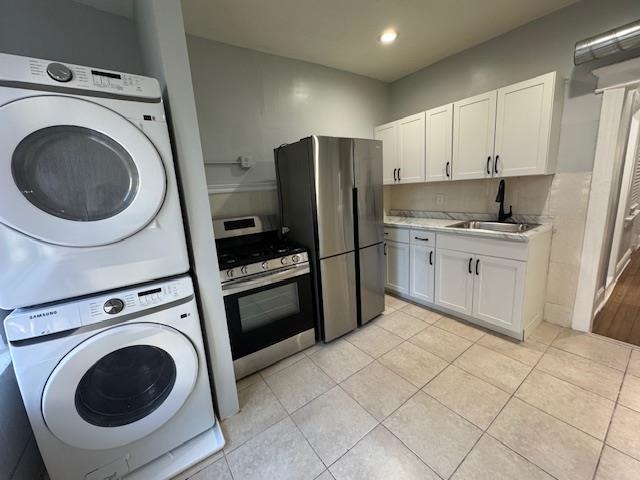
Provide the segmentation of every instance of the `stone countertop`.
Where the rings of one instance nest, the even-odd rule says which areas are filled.
[[[540,226],[525,232],[514,233],[483,230],[472,230],[460,228],[452,228],[450,226],[465,220],[445,219],[438,219],[414,217],[385,216],[384,221],[385,226],[408,228],[433,231],[445,233],[457,234],[521,242],[527,242],[532,238],[544,232],[550,231],[553,226],[549,223],[542,223]]]

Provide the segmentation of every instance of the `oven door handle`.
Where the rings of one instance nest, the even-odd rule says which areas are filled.
[[[240,279],[222,285],[223,296],[226,296],[252,289],[273,284],[285,280],[310,273],[310,269],[308,264],[290,268],[274,273],[268,273],[261,275],[259,279],[251,280],[246,280]]]

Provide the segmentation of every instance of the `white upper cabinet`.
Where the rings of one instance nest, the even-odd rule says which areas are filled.
[[[396,184],[398,164],[398,122],[392,122],[387,124],[381,125],[375,128],[375,139],[383,141],[383,184]]]
[[[452,179],[452,147],[453,125],[453,104],[449,104],[444,106],[432,109],[425,112],[425,143],[426,165],[426,181],[440,181]]]
[[[496,98],[498,92],[492,91],[454,103],[453,138],[453,178],[457,180],[487,178],[492,177],[493,167],[493,152],[495,132]]]
[[[495,159],[497,166],[494,170],[495,175],[503,177],[553,173],[555,166],[555,152],[549,150],[555,147],[551,139],[556,77],[556,72],[547,74],[497,90],[497,111],[496,120]]]
[[[555,71],[538,77],[406,117],[398,121],[376,127],[375,137],[384,141],[384,184],[390,184],[550,174],[555,173],[562,105],[562,91]]]
[[[406,117],[398,121],[399,154],[398,171],[397,175],[400,183],[413,183],[425,181],[425,113],[424,112]]]

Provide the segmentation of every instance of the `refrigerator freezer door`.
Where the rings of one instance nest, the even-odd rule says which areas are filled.
[[[384,311],[385,307],[386,261],[384,253],[384,243],[376,244],[359,250],[360,272],[361,324],[365,324],[379,315]]]
[[[322,283],[323,323],[323,339],[328,342],[345,334],[357,328],[357,309],[355,263],[355,251],[329,258],[320,260],[320,267]]]
[[[313,144],[313,154],[318,236],[319,258],[325,258],[354,250],[353,187],[353,140],[345,138],[319,137],[312,137]]]
[[[384,237],[383,226],[383,174],[382,151],[382,142],[377,140],[354,139],[354,159],[355,187],[357,188],[358,238],[359,247],[361,248],[382,242]]]

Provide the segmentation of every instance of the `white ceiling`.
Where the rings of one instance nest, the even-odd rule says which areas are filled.
[[[230,44],[324,65],[386,81],[394,81],[442,59],[492,38],[577,1],[573,0],[183,0],[183,12],[186,29],[191,34]],[[377,38],[386,27],[395,27],[400,35],[393,45],[385,46],[377,42]]]
[[[577,1],[573,0],[182,0],[186,31],[190,34],[234,45],[287,57],[316,63],[386,81],[394,81],[446,57],[476,45]],[[130,17],[132,13],[132,0],[76,0],[99,9]],[[376,40],[383,29],[394,27],[399,33],[399,39],[393,44],[385,47]]]

